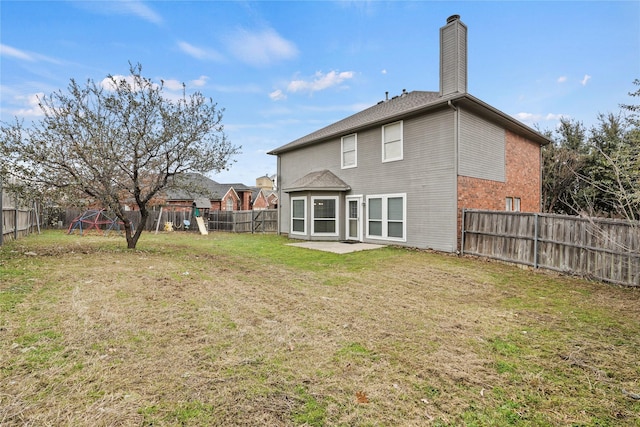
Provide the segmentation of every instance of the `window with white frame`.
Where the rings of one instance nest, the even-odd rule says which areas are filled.
[[[233,211],[234,209],[234,201],[232,197],[231,196],[226,199],[226,210],[229,211]]]
[[[390,240],[406,241],[406,194],[391,194],[389,195],[376,195],[367,197],[367,237]]]
[[[512,211],[519,212],[521,209],[520,204],[521,206],[521,199],[517,197],[506,197],[505,202],[505,210],[508,211]]]
[[[291,198],[291,234],[306,234],[306,197],[301,197],[297,198]]]
[[[312,197],[312,202],[313,206],[312,213],[312,235],[337,235],[338,233],[337,215],[338,197]]]
[[[382,127],[382,161],[387,162],[399,160],[403,160],[403,121],[393,123]]]
[[[348,168],[357,167],[357,134],[353,134],[341,138],[341,166],[343,169]]]

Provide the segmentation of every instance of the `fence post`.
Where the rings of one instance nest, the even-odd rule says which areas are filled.
[[[538,268],[538,250],[539,230],[538,225],[539,217],[538,213],[534,213],[534,258],[533,262],[534,266],[534,270]]]
[[[463,206],[462,210],[461,227],[461,245],[460,252],[461,256],[464,256],[464,252],[465,224],[465,209]]]
[[[234,234],[237,230],[236,229],[236,211],[232,211],[232,227]]]
[[[14,241],[18,240],[18,196],[16,192],[14,200]]]

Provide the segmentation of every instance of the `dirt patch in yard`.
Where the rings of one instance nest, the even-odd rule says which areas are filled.
[[[29,239],[4,250],[0,267],[5,274],[0,288],[5,296],[16,286],[29,285],[0,315],[0,425],[287,425],[549,425],[614,423],[637,426],[639,405],[620,390],[640,392],[640,294],[635,290],[537,273],[495,263],[393,248],[343,255],[328,254],[285,246],[286,240],[275,236],[256,236],[252,242],[245,236],[214,234],[206,237],[156,235],[136,253],[119,249],[117,239],[106,245],[98,239],[56,238],[44,245]]]

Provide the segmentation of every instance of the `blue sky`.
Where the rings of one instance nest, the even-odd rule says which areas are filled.
[[[632,102],[627,93],[636,89],[632,81],[640,76],[640,1],[476,1],[466,2],[444,1],[253,1],[0,1],[0,6],[0,120],[9,121],[15,116],[29,120],[38,119],[36,95],[66,89],[70,79],[100,81],[109,74],[124,75],[129,71],[129,62],[142,64],[143,74],[155,80],[163,79],[168,93],[186,83],[188,92],[198,90],[225,109],[223,121],[229,140],[243,148],[229,171],[211,176],[219,182],[253,184],[258,176],[275,173],[277,160],[266,152],[377,103],[389,92],[390,97],[407,90],[438,90],[439,30],[449,16],[457,13],[468,27],[468,93],[529,124],[552,130],[562,115],[580,120],[589,128],[599,113],[618,112],[620,103]]]

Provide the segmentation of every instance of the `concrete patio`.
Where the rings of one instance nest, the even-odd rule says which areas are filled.
[[[373,244],[356,242],[355,243],[349,242],[336,242],[314,241],[306,241],[304,242],[287,244],[290,246],[294,246],[303,248],[335,253],[340,254],[353,253],[351,252],[378,249],[386,246],[384,245]]]

